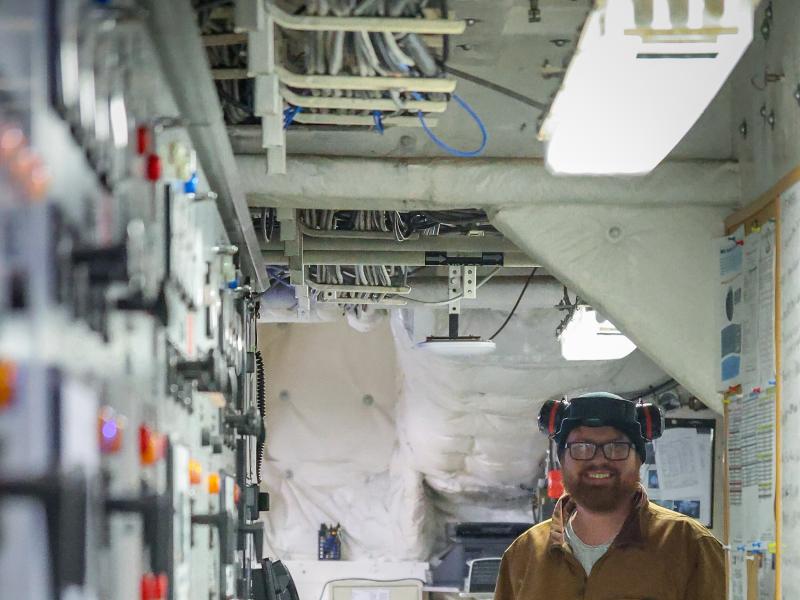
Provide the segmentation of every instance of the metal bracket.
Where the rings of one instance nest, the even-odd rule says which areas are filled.
[[[297,313],[298,317],[306,317],[310,311],[310,295],[308,286],[304,285],[294,285],[295,294],[297,301]]]
[[[255,78],[255,114],[262,118],[262,146],[267,152],[267,173],[272,174],[286,174],[286,138],[284,128],[283,101],[279,89],[279,78],[275,71],[275,25],[272,16],[259,13],[257,30],[251,30],[248,34],[248,75]],[[259,2],[260,11],[264,11],[263,2]]]
[[[450,255],[446,252],[440,251],[425,251],[425,266],[466,266],[470,265],[491,266],[502,266],[504,263],[504,253],[500,252],[484,252],[479,256],[460,256]]]
[[[266,11],[263,1],[259,0],[238,0],[234,5],[234,17],[235,29],[237,32],[248,31],[255,31],[263,29],[266,16]]]
[[[289,279],[290,283],[294,288],[297,301],[297,315],[304,318],[310,310],[310,296],[309,289],[305,284],[306,280],[305,267],[303,255],[303,239],[295,208],[277,208],[276,217],[280,224],[280,239],[284,244],[284,252],[288,259]]]
[[[771,32],[771,27],[774,15],[772,2],[770,1],[767,6],[764,13],[764,17],[761,24],[760,31],[765,41],[769,40]]]
[[[311,288],[319,291],[336,293],[340,292],[347,293],[393,294],[408,294],[412,291],[410,286],[388,286],[366,285],[327,284],[313,282],[309,284]]]
[[[297,218],[295,209],[278,208],[276,217],[281,224],[280,235],[280,239],[284,244],[284,250],[285,254],[288,258],[288,263],[290,275],[290,283],[293,285],[305,285],[305,272],[303,256],[303,238],[300,229],[300,224]]]
[[[408,302],[404,299],[398,298],[368,299],[360,298],[343,298],[338,296],[336,292],[325,292],[322,299],[317,302],[324,304],[351,305],[365,305],[388,306],[396,307],[397,306],[406,306]]]
[[[539,0],[530,0],[530,8],[528,14],[528,19],[529,23],[538,23],[542,21],[541,12],[539,5]]]
[[[459,266],[450,266],[448,270],[448,300],[449,298],[448,310],[449,314],[460,314],[460,300],[464,297],[463,282],[463,267]]]
[[[462,267],[463,271],[463,277],[462,281],[463,295],[463,299],[475,299],[477,291],[477,267],[473,266]]]
[[[296,239],[297,231],[296,221],[297,221],[295,208],[285,208],[279,207],[276,211],[276,218],[281,223],[280,240],[284,242]],[[284,223],[288,224],[284,229],[283,225]]]

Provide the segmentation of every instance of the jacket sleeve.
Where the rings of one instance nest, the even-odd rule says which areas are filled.
[[[699,548],[696,562],[689,579],[684,600],[725,600],[727,596],[727,563],[722,546],[718,540],[712,536],[706,535],[697,540]]]
[[[497,580],[493,600],[515,600],[516,597],[513,588],[511,574],[511,558],[507,550],[502,558]]]

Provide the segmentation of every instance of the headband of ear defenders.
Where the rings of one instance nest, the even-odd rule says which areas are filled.
[[[635,403],[615,395],[601,392],[583,395],[572,399],[545,402],[540,411],[538,421],[539,429],[557,442],[561,451],[570,432],[578,426],[596,427],[607,426],[615,427],[627,435],[635,446],[640,456],[644,461],[644,442],[655,440],[662,435],[664,428],[664,419],[660,408],[653,404]]]

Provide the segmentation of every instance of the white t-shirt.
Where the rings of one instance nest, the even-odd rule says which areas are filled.
[[[583,567],[587,575],[589,575],[594,565],[606,552],[610,546],[612,542],[596,546],[587,545],[580,539],[574,531],[572,524],[572,519],[569,519],[565,530],[567,540],[575,556]]]

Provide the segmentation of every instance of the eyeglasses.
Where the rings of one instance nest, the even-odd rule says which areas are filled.
[[[599,444],[588,442],[575,442],[567,443],[566,447],[569,451],[570,456],[575,460],[587,461],[593,459],[597,452],[598,448],[602,448],[602,452],[606,459],[613,461],[619,461],[627,459],[634,444],[629,442],[615,441],[603,444]]]

